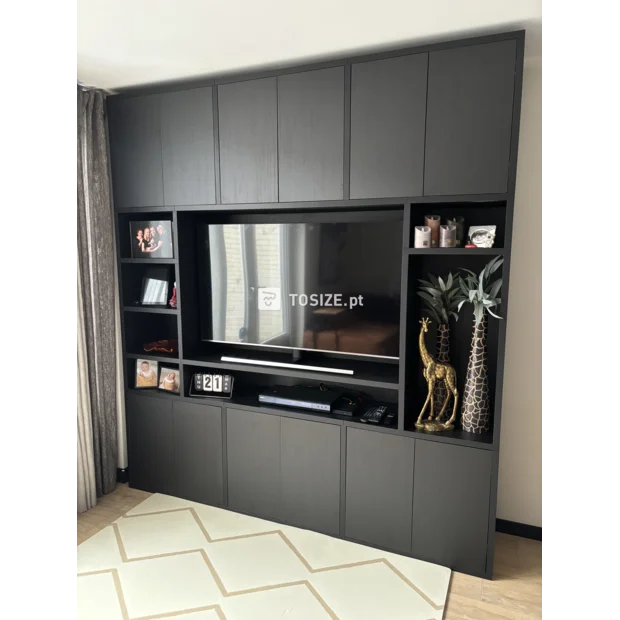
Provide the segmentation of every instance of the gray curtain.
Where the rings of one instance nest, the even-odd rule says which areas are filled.
[[[78,404],[89,400],[96,497],[112,492],[116,486],[117,452],[117,374],[115,300],[115,251],[113,210],[111,201],[105,114],[105,95],[100,91],[77,88],[78,136],[78,280],[81,284],[81,292],[85,340],[85,356],[78,355],[78,378],[81,364],[89,398],[78,399]],[[78,458],[80,450],[78,432]],[[78,411],[78,427],[80,418]]]

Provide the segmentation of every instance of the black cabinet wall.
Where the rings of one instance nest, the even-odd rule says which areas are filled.
[[[212,505],[220,506],[224,505],[222,431],[222,411],[220,407],[177,401],[173,401],[173,413],[176,495],[185,499]]]
[[[227,408],[228,505],[231,509],[335,535],[339,534],[340,478],[340,425],[295,419],[233,408]]]
[[[164,206],[160,118],[161,110],[161,94],[126,98],[108,98],[107,104],[114,200],[115,208]]]
[[[348,427],[347,431],[346,452],[346,515],[345,536],[349,538],[403,553],[411,553],[412,506],[414,453],[415,440],[398,436]]]
[[[286,75],[278,77],[278,148],[279,198],[280,202],[334,200],[343,199],[344,133],[344,93],[345,89],[344,66],[327,69]]]
[[[126,415],[128,434],[129,460],[129,481],[131,486],[146,491],[175,495],[176,491],[176,482],[174,456],[174,430],[171,400],[128,393],[126,397]]]
[[[214,130],[213,125],[213,91],[209,88],[192,89],[163,94],[161,100],[161,129],[164,205],[195,205],[215,203]]]
[[[416,441],[413,508],[413,556],[450,567],[466,573],[485,574],[486,565],[491,479],[491,468],[493,455],[490,451],[424,441]]]
[[[423,188],[427,74],[428,53],[417,54],[362,63],[353,64],[351,80],[351,144],[350,167],[350,199],[404,196],[421,196]]]
[[[357,63],[354,58],[339,66],[278,75],[159,94],[108,98],[115,208],[215,204],[218,200],[216,185],[219,180],[222,204],[294,202],[403,197],[499,194],[508,192],[511,141],[519,43],[516,38],[405,54]],[[214,122],[213,89],[217,89],[217,114]]]
[[[282,520],[287,523],[337,536],[340,529],[340,459],[341,427],[337,425],[295,419],[283,417],[281,421],[281,484]]]
[[[211,87],[120,99],[112,98],[108,104],[108,111],[114,199],[115,208],[148,207],[211,204],[215,203],[215,186],[213,112],[213,96]]]
[[[429,53],[427,118],[426,127],[426,152],[424,174],[424,195],[503,193],[507,191],[516,64],[517,43],[514,39],[437,51]]]
[[[266,415],[250,411],[227,408],[226,414],[227,426],[228,496],[228,506],[232,509],[262,517],[278,519],[281,513],[280,498],[280,419],[276,416]]]
[[[166,398],[128,393],[126,397],[126,413],[128,429],[129,459],[129,481],[131,486],[146,491],[168,494],[203,503],[223,506],[222,411],[220,407],[176,401]]]
[[[222,85],[218,87],[221,193],[222,203],[258,203],[278,201],[277,89],[277,78],[267,78]]]
[[[411,216],[433,204],[442,215],[455,205],[476,216],[474,223],[489,223],[485,214],[502,214],[504,277],[508,279],[521,87],[524,32],[380,53],[297,68],[292,68],[186,84],[169,93],[163,85],[107,98],[115,209],[127,212],[117,215],[117,235],[127,235],[126,222],[159,212],[172,213],[178,238],[189,236],[189,210],[224,218],[236,212],[321,211],[374,208],[386,204]],[[217,404],[126,388],[130,483],[133,487],[170,494],[347,538],[449,566],[457,570],[491,577],[493,534],[488,525],[495,512],[501,405],[496,405],[493,437],[479,443],[455,435],[430,438],[413,431],[406,406],[410,375],[402,366],[397,392],[402,414],[398,429],[374,429],[348,421],[304,419],[297,412],[279,414],[249,405],[249,398]],[[181,249],[174,268],[183,281],[183,313],[147,314],[124,309],[124,345],[130,359],[147,339],[138,326],[156,315],[175,322],[183,342],[176,365],[193,368],[192,339],[198,340],[198,306],[192,267]],[[404,264],[424,264],[428,257],[415,258],[406,233],[403,244]],[[120,271],[123,279],[136,267],[121,248]],[[410,353],[410,333],[401,343],[401,365],[417,352]],[[411,276],[402,280],[401,299],[411,300]],[[414,315],[404,303],[403,326]],[[135,368],[131,358],[127,371],[132,379]],[[504,336],[500,331],[500,352],[503,357]],[[498,360],[498,383],[504,368]]]
[[[129,393],[126,398],[130,453],[129,470],[131,487],[164,493],[257,516],[391,550],[472,574],[485,575],[487,570],[489,509],[494,452],[402,436],[325,421],[307,420],[227,406],[224,417],[219,406]],[[223,417],[226,422],[227,503],[225,497]],[[341,504],[344,508],[344,531],[340,529]],[[346,459],[341,460],[343,446]]]

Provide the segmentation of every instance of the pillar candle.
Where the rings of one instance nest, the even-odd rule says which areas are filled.
[[[431,248],[431,228],[427,226],[416,226],[415,229],[414,248]]]
[[[440,215],[425,215],[425,226],[430,227],[431,231],[431,247],[435,248],[439,247],[439,237]]]

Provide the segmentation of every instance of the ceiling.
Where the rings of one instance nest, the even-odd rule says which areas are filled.
[[[78,0],[78,81],[84,84],[113,91],[131,86],[210,76],[247,69],[281,66],[451,38],[526,28],[526,56],[541,55],[541,0],[204,0]]]

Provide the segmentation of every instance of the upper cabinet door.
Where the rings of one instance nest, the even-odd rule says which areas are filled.
[[[278,202],[277,163],[277,85],[276,78],[266,78],[218,86],[218,95],[221,186],[221,199],[223,204],[274,202]]]
[[[108,101],[109,127],[114,199],[115,208],[164,206],[163,192],[162,161],[160,126],[161,96],[157,95],[122,98],[114,97]]]
[[[212,88],[201,88],[168,93],[161,96],[161,132],[163,167],[164,205],[188,205],[215,204],[214,148],[213,135],[213,99]]]
[[[412,55],[356,64],[352,65],[351,92],[351,131],[350,198],[401,197],[422,195],[427,72],[428,53]]]
[[[516,40],[498,42],[431,52],[429,58],[428,94],[424,195],[445,195],[503,193],[508,190],[508,169],[512,122],[516,51]]]
[[[279,198],[280,202],[343,199],[344,133],[344,66],[281,76],[278,79],[278,118]]]

